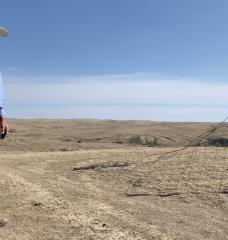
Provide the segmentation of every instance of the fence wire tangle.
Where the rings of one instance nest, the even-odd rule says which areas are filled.
[[[149,164],[150,166],[150,172],[153,176],[152,179],[151,186],[158,191],[158,195],[163,197],[176,195],[189,196],[200,198],[204,201],[210,202],[217,206],[223,206],[228,200],[228,148],[222,147],[202,147],[202,143],[208,140],[209,137],[219,129],[222,128],[228,119],[228,116],[221,122],[214,125],[185,145],[185,146],[161,153],[149,155],[152,158]]]

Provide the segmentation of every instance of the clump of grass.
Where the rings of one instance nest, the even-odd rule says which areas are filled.
[[[61,148],[58,150],[62,152],[73,151],[73,149],[65,148]]]
[[[149,147],[153,147],[159,145],[158,140],[158,138],[156,137],[150,140],[147,140],[147,146]]]
[[[130,180],[129,182],[131,183],[133,187],[140,187],[142,184],[142,180],[139,176],[139,178],[135,178]]]
[[[146,141],[144,137],[139,135],[133,135],[135,136],[131,136],[128,141],[129,144],[134,144],[145,145],[146,143]]]
[[[128,140],[129,145],[130,144],[141,145],[146,145],[150,147],[156,146],[160,143],[158,143],[158,138],[156,137],[147,136],[137,135],[133,135],[135,136],[131,136]]]
[[[16,133],[17,131],[17,129],[13,128],[9,130],[9,133]]]
[[[228,138],[222,137],[213,137],[208,139],[208,144],[212,146],[221,147],[228,147]]]
[[[0,227],[3,227],[7,225],[8,221],[8,219],[4,218],[2,219],[0,219]]]
[[[70,137],[63,137],[62,141],[65,142],[71,142],[72,140],[72,138]]]

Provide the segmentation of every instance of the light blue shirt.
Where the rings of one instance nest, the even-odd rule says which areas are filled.
[[[2,76],[0,72],[0,117],[6,116],[5,115],[5,110],[3,104],[4,106],[4,100],[5,96],[4,95],[4,91],[2,81]]]

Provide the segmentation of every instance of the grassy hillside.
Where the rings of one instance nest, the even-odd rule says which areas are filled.
[[[141,121],[115,121],[109,120],[105,121],[97,120],[25,120],[9,119],[11,129],[8,138],[4,141],[0,142],[0,150],[21,151],[69,151],[83,149],[120,148],[131,145],[155,147],[156,146],[162,147],[167,146],[183,146],[212,126],[214,124],[206,123],[173,123],[163,122]],[[217,137],[228,138],[228,125],[226,124],[212,135]],[[211,141],[210,144],[217,145],[220,143]]]

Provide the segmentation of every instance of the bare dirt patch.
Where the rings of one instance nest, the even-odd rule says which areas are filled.
[[[0,201],[1,219],[8,219],[7,224],[0,228],[0,239],[8,240],[59,239],[73,240],[80,239],[149,239],[222,239],[227,239],[228,233],[228,203],[227,192],[228,148],[198,148],[196,152],[193,147],[183,154],[172,158],[156,161],[158,153],[170,151],[174,149],[147,148],[129,148],[125,149],[121,148],[117,149],[77,151],[73,152],[14,153],[2,153],[0,157],[0,186],[1,190]]]

